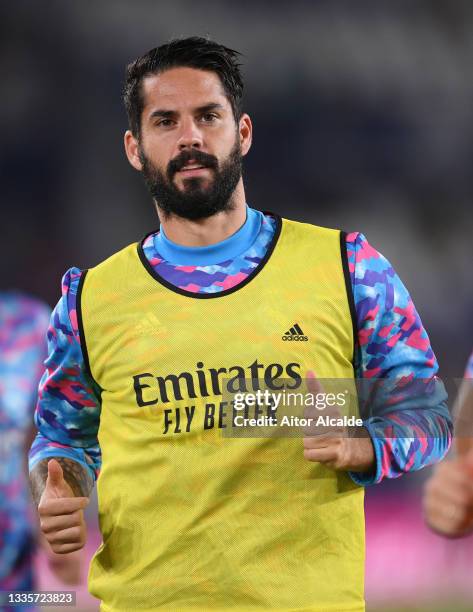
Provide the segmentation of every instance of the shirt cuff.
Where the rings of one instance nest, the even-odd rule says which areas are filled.
[[[355,483],[361,486],[368,486],[376,484],[382,481],[383,477],[382,464],[382,457],[383,455],[381,447],[381,442],[375,431],[375,427],[367,421],[364,421],[363,426],[369,433],[373,445],[375,456],[375,466],[368,472],[348,472],[349,475]]]
[[[87,457],[86,453],[83,449],[74,447],[65,448],[62,446],[55,446],[45,447],[36,453],[30,453],[29,458],[29,472],[31,472],[37,463],[47,458],[62,457],[70,459],[80,464],[84,468],[85,468],[90,475],[93,483],[98,478],[93,466],[87,461],[86,457]]]

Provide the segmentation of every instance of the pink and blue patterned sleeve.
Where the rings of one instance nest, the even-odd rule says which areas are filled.
[[[409,293],[387,259],[369,244],[361,233],[347,234],[347,254],[354,299],[358,332],[357,354],[355,359],[356,375],[361,381],[361,401],[364,424],[372,439],[376,457],[376,469],[370,474],[349,473],[358,484],[367,485],[378,483],[385,478],[396,478],[407,472],[417,470],[441,460],[448,451],[452,436],[452,423],[447,405],[445,388],[437,376],[438,365],[427,335]]]
[[[48,357],[45,362],[46,369],[40,382],[35,417],[38,433],[29,452],[29,470],[39,461],[48,457],[58,456],[70,458],[82,464],[90,473],[94,480],[98,477],[101,465],[101,453],[97,437],[99,425],[101,404],[100,389],[87,373],[81,348],[77,323],[76,304],[77,291],[81,273],[78,268],[71,268],[64,276],[62,282],[62,296],[52,314],[47,335],[48,345]]]

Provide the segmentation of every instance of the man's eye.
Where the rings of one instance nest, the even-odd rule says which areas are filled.
[[[168,127],[172,125],[173,123],[174,122],[170,119],[162,119],[156,124],[160,127]]]
[[[214,113],[204,113],[206,114],[202,115],[202,120],[207,123],[213,122],[213,121],[217,119],[217,115]]]

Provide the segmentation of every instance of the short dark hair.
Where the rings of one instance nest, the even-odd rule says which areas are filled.
[[[215,72],[219,77],[226,95],[231,105],[235,121],[238,122],[242,114],[243,81],[237,59],[240,53],[208,39],[198,36],[179,39],[175,39],[151,50],[128,65],[126,69],[123,97],[130,129],[135,137],[139,137],[141,129],[141,117],[144,105],[142,94],[142,82],[145,77],[163,72],[168,69],[176,67],[188,67]]]

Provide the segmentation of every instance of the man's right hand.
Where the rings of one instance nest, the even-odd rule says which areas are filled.
[[[41,496],[38,508],[40,520],[40,527],[53,552],[61,554],[67,553],[84,548],[87,534],[83,511],[90,501],[87,497],[75,497],[71,488],[65,480],[61,466],[54,458],[48,462],[48,475],[44,491]]]

